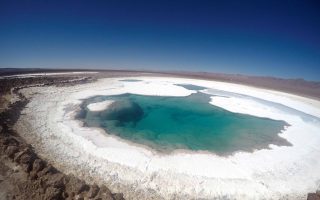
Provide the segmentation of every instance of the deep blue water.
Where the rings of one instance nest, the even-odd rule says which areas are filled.
[[[284,145],[290,145],[287,141],[277,135],[283,129],[286,124],[284,121],[278,121],[265,118],[261,118],[248,115],[233,113],[209,104],[210,99],[209,95],[198,92],[187,97],[173,97],[151,96],[128,94],[113,96],[99,96],[85,100],[83,106],[83,110],[79,118],[84,121],[87,126],[94,127],[101,127],[106,130],[108,134],[112,134],[139,144],[143,144],[158,150],[167,152],[177,149],[200,150],[205,150],[213,152],[220,155],[229,154],[238,151],[251,151],[255,149],[267,148],[269,144]],[[106,99],[110,99],[115,101],[107,110],[99,112],[91,112],[85,108],[89,103],[98,102]]]

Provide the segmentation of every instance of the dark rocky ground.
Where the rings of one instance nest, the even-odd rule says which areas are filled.
[[[109,72],[104,72],[94,75],[69,75],[49,77],[17,78],[12,78],[0,79],[0,200],[5,199],[97,199],[123,199],[122,193],[113,193],[105,186],[91,185],[79,179],[72,175],[63,174],[43,159],[37,156],[33,150],[32,146],[28,145],[12,128],[14,124],[18,119],[21,111],[29,101],[19,93],[19,89],[40,84],[62,86],[85,83],[92,81],[100,77],[128,76],[133,75],[141,75],[141,72],[127,72],[111,71]],[[292,92],[293,88],[298,88],[294,93],[319,99],[320,95],[320,83],[311,83],[300,80],[293,81],[296,83],[303,83],[299,87],[294,85],[292,81],[288,81],[274,80],[271,86],[264,82],[270,82],[269,78],[258,80],[245,77],[232,76],[216,77],[218,75],[210,76],[207,75],[203,78],[254,85],[273,89],[275,82],[280,81],[276,85],[284,91]],[[12,104],[7,104],[12,92],[19,95],[20,100]],[[310,200],[320,200],[320,191],[313,193],[309,193],[307,199]],[[190,75],[177,73],[170,76],[186,76],[190,78],[197,78],[202,74]],[[163,73],[155,75],[166,76],[170,74]],[[14,72],[8,73],[0,74],[5,75],[10,75]],[[310,90],[304,90],[305,86]],[[36,70],[31,72],[40,72]]]

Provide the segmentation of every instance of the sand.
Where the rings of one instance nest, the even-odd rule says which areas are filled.
[[[141,82],[128,82],[120,81],[127,77],[102,79],[94,83],[72,86],[63,88],[51,87],[39,87],[22,89],[23,94],[31,98],[30,102],[24,110],[15,128],[35,149],[39,155],[45,157],[59,169],[66,173],[73,173],[85,179],[107,185],[115,191],[122,191],[127,199],[149,199],[153,197],[157,199],[205,198],[258,199],[264,198],[269,199],[287,198],[292,199],[305,199],[308,192],[320,189],[320,121],[320,102],[303,97],[286,93],[228,83],[190,79],[162,77],[142,77],[133,77]],[[82,100],[97,95],[110,95],[128,93],[147,95],[174,96],[187,96],[197,91],[186,89],[174,84],[191,84],[210,88],[205,91],[213,96],[210,103],[230,111],[285,121],[291,125],[279,135],[289,141],[293,146],[280,146],[270,145],[270,149],[257,150],[251,153],[245,152],[238,152],[227,157],[223,157],[207,152],[191,152],[177,151],[168,155],[161,155],[143,146],[134,144],[116,137],[107,135],[100,129],[83,127],[81,122],[74,119]],[[214,96],[222,92],[224,96]]]

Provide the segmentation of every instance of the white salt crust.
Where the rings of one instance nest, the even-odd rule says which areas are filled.
[[[107,109],[114,101],[110,100],[106,100],[101,102],[96,103],[92,103],[88,105],[87,104],[87,108],[91,111],[102,111]]]
[[[122,192],[127,199],[190,199],[194,198],[215,199],[306,199],[307,192],[313,192],[320,188],[320,101],[281,92],[228,83],[190,79],[162,77],[133,77],[140,82],[124,82],[119,80],[127,77],[117,78],[102,79],[94,83],[65,87],[48,87],[26,88],[21,91],[28,97],[32,97],[23,112],[15,127],[29,143],[33,145],[37,153],[51,162],[60,170],[66,173],[72,173],[88,181],[105,184],[115,192]],[[237,95],[216,96],[208,90],[212,97],[210,103],[230,111],[285,121],[289,123],[289,127],[279,135],[289,141],[293,146],[280,146],[270,145],[270,149],[257,150],[251,153],[245,152],[239,152],[224,158],[208,152],[199,152],[177,151],[168,155],[160,155],[143,146],[136,145],[116,137],[105,134],[102,129],[83,127],[81,122],[75,120],[74,117],[82,100],[97,95],[111,95],[129,93],[148,95],[175,96],[187,96],[197,91],[186,89],[174,84],[192,84],[218,90],[230,92]],[[289,112],[283,105],[290,108],[294,108],[297,112]],[[273,102],[277,104],[276,108],[264,102]],[[306,114],[310,114],[311,118],[307,120],[302,117]],[[267,101],[259,101],[260,98]]]

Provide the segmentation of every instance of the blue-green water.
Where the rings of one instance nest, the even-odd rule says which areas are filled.
[[[175,84],[178,86],[184,87],[185,89],[192,90],[197,90],[197,91],[206,89],[208,88],[200,86],[189,84]]]
[[[136,143],[143,144],[158,150],[167,152],[177,149],[202,150],[212,151],[219,155],[232,153],[236,151],[251,151],[255,149],[267,148],[269,144],[284,145],[290,145],[287,141],[277,135],[283,129],[286,124],[284,121],[279,121],[240,114],[233,113],[209,104],[210,96],[202,93],[197,93],[186,97],[172,97],[150,96],[127,94],[115,96],[99,96],[86,100],[82,106],[84,111],[78,116],[87,126],[94,127],[102,127],[109,133],[134,142]],[[90,103],[102,101],[108,99],[116,101],[106,110],[99,112],[92,112],[86,109],[86,105]]]

